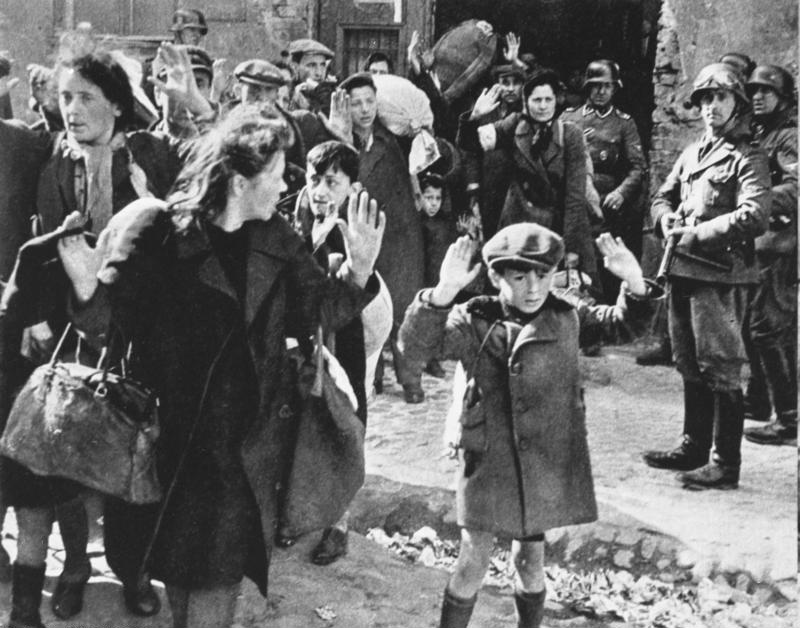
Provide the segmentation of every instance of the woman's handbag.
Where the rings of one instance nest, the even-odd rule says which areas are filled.
[[[347,375],[336,359],[327,349],[322,341],[322,331],[320,327],[316,340],[316,372],[312,382],[311,377],[300,377],[299,384],[301,403],[297,437],[283,505],[281,536],[294,537],[331,526],[340,519],[364,481],[364,441],[365,427],[356,414],[357,402]]]
[[[162,494],[156,471],[155,458],[155,444],[159,433],[158,400],[154,392],[125,375],[127,360],[123,361],[122,374],[109,371],[106,347],[96,368],[75,362],[61,362],[58,355],[72,326],[68,326],[48,363],[36,368],[16,398],[0,442],[0,454],[26,467],[36,475],[64,477],[96,490],[135,504],[158,502]]]

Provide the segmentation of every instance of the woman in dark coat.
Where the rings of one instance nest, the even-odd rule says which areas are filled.
[[[461,416],[461,464],[458,472],[457,515],[462,531],[461,553],[445,593],[440,628],[466,628],[488,565],[496,536],[512,539],[512,555],[517,572],[515,598],[519,628],[539,628],[544,608],[544,532],[552,528],[595,521],[597,514],[589,456],[578,357],[578,337],[581,324],[611,325],[623,321],[625,306],[590,306],[568,290],[551,291],[553,276],[565,250],[562,239],[550,230],[529,222],[503,228],[482,248],[490,279],[499,292],[498,297],[477,297],[464,304],[451,306],[460,290],[476,276],[479,267],[470,268],[475,245],[464,235],[449,248],[436,287],[420,293],[408,310],[400,330],[400,347],[409,359],[424,361],[434,357],[460,360],[468,378]],[[645,295],[648,291],[635,258],[620,242],[605,234],[598,241],[609,269],[625,280],[633,294]]]
[[[498,122],[479,127],[479,120],[500,106],[500,88],[496,85],[482,92],[470,113],[461,115],[457,143],[462,149],[474,152],[500,150],[505,152],[512,169],[511,180],[497,228],[520,222],[534,222],[553,230],[564,238],[566,251],[579,254],[580,268],[590,275],[596,275],[596,261],[586,206],[586,150],[582,133],[578,127],[555,119],[556,102],[560,89],[560,81],[555,71],[544,69],[536,71],[523,88],[524,113],[513,113]]]
[[[290,143],[288,126],[243,109],[205,137],[179,179],[167,206],[154,201],[139,201],[114,217],[94,250],[79,236],[62,239],[58,249],[79,303],[75,322],[93,337],[101,336],[111,323],[133,345],[132,374],[160,393],[163,432],[158,443],[158,473],[165,488],[175,486],[157,530],[149,567],[152,575],[166,583],[175,627],[226,626],[231,624],[240,580],[247,574],[266,596],[268,566],[278,515],[278,485],[283,479],[290,450],[294,411],[291,368],[286,357],[286,337],[308,338],[320,323],[332,331],[349,322],[376,293],[377,281],[372,275],[386,218],[363,200],[342,229],[349,257],[336,278],[327,278],[294,231],[274,209],[283,184],[284,150]]]
[[[4,219],[12,230],[5,234],[6,241],[21,243],[33,234],[52,233],[72,211],[84,216],[84,230],[99,233],[114,213],[140,196],[166,197],[180,167],[181,151],[178,143],[163,135],[147,133],[126,133],[134,121],[134,99],[128,75],[113,55],[99,49],[74,51],[65,46],[53,73],[65,130],[53,136],[43,132],[35,136],[36,146],[44,146],[35,165],[18,162],[16,180],[27,181],[31,188],[26,195],[34,201],[16,208],[14,220]],[[18,464],[6,462],[3,483],[10,503],[16,507],[20,526],[36,537],[51,526],[50,510],[55,507],[66,555],[64,569],[51,599],[54,614],[66,620],[81,610],[84,587],[92,572],[85,549],[88,538],[88,522],[82,500],[87,491],[74,484],[38,479]],[[4,355],[10,360],[1,366],[11,375],[8,384],[21,384],[33,365],[11,354],[19,351],[24,326],[29,356],[34,361],[46,358],[67,323],[63,301],[46,312],[21,309],[6,313],[4,320]],[[146,576],[138,577],[136,563],[144,549],[133,546],[128,538],[115,538],[112,533],[106,540],[108,562],[123,583],[126,605],[135,614],[145,615],[157,613],[160,603]],[[45,563],[41,548],[18,556],[16,577],[28,580],[33,590]],[[109,499],[105,514],[106,529],[115,530],[114,520],[133,521],[138,513]],[[196,86],[181,85],[185,106],[199,116],[211,112],[208,104],[198,96]],[[170,70],[185,61],[172,49],[163,51]],[[164,87],[175,95],[174,80]],[[23,290],[44,288],[24,285]],[[22,542],[23,548],[36,547]],[[11,123],[2,123],[10,131]]]

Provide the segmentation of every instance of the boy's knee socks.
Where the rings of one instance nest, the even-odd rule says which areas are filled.
[[[539,628],[541,624],[544,614],[544,604],[546,595],[546,591],[531,593],[517,590],[515,593],[515,603],[517,615],[517,624],[518,628]]]
[[[445,589],[440,621],[439,628],[467,628],[477,599],[477,594],[470,598],[466,599],[455,596],[450,592],[448,588]]]

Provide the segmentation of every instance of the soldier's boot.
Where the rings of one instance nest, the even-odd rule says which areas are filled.
[[[647,465],[656,468],[683,471],[687,471],[699,468],[708,462],[712,439],[714,415],[714,394],[708,387],[701,383],[684,380],[684,413],[683,440],[675,449],[667,450],[651,450],[644,453],[643,458]]]
[[[650,349],[643,351],[637,355],[635,360],[637,364],[642,366],[665,365],[670,365],[673,363],[671,342],[668,333],[660,337],[658,345]]]
[[[694,490],[716,489],[725,490],[738,488],[741,459],[741,445],[744,421],[743,406],[743,393],[739,390],[714,393],[715,406],[714,419],[714,449],[710,463],[696,470],[679,474],[679,479],[687,489]]]
[[[760,349],[762,363],[775,408],[776,420],[758,428],[750,428],[745,430],[745,439],[758,444],[783,445],[795,445],[797,434],[797,382],[795,372],[794,342],[791,342],[791,349],[782,347],[772,347]]]
[[[516,591],[514,595],[518,628],[540,628],[544,613],[546,590],[540,592],[532,593]]]
[[[45,565],[33,567],[17,563],[13,564],[11,611],[8,628],[45,628],[41,621],[40,610],[45,573]]]
[[[455,596],[446,588],[445,590],[440,619],[439,628],[466,628],[472,615],[477,598],[477,594],[471,598],[467,599],[459,598]]]

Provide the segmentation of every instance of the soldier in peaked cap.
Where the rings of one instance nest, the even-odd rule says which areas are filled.
[[[737,489],[741,463],[741,443],[744,418],[743,396],[740,386],[741,368],[747,358],[741,331],[752,288],[759,280],[753,240],[767,229],[770,206],[770,181],[767,156],[752,140],[746,119],[751,107],[738,73],[728,64],[716,63],[704,67],[696,78],[690,100],[699,109],[706,129],[702,138],[685,149],[654,198],[650,212],[657,235],[673,242],[675,252],[668,276],[670,292],[668,316],[674,358],[684,384],[684,418],[682,443],[672,450],[646,452],[643,459],[651,467],[684,471],[679,477],[686,488],[693,489]],[[708,458],[713,443],[713,456]]]
[[[518,223],[501,229],[484,245],[483,256],[491,280],[500,293],[495,297],[476,297],[464,304],[452,305],[458,293],[476,277],[480,265],[471,266],[476,244],[464,235],[448,249],[436,287],[420,292],[408,309],[400,330],[400,348],[409,360],[425,362],[432,357],[459,360],[467,377],[460,419],[457,518],[462,537],[461,553],[445,591],[439,628],[465,628],[469,622],[496,537],[512,540],[512,555],[517,571],[515,598],[518,627],[538,628],[542,620],[545,600],[544,533],[550,528],[594,521],[597,515],[587,440],[578,359],[578,338],[580,325],[597,324],[608,326],[622,323],[627,307],[636,307],[634,297],[617,306],[591,306],[574,291],[551,288],[553,276],[566,248],[560,235],[536,223]],[[625,281],[632,296],[646,297],[648,289],[634,255],[618,240],[605,233],[596,241],[608,267]]]
[[[593,184],[599,196],[604,216],[602,228],[623,239],[628,247],[639,257],[642,250],[643,209],[640,200],[641,186],[647,166],[637,128],[631,116],[615,107],[613,103],[614,95],[622,85],[617,64],[609,60],[591,61],[586,70],[583,86],[587,99],[582,107],[568,108],[560,118],[575,124],[583,131],[594,169]],[[606,300],[613,302],[619,289],[619,281],[604,271],[601,275]]]
[[[207,36],[208,28],[204,14],[200,10],[194,9],[178,9],[173,15],[172,24],[169,30],[173,33],[173,43],[197,46],[201,44],[203,37]]]
[[[774,411],[775,419],[766,425],[745,430],[745,439],[761,444],[795,444],[797,431],[796,329],[797,325],[797,164],[798,138],[797,133],[794,80],[784,68],[774,65],[763,65],[755,68],[744,87],[752,100],[755,137],[768,155],[772,189],[769,229],[754,241],[761,277],[751,302],[745,333],[750,361],[750,375],[745,395],[745,418],[768,420]]]

